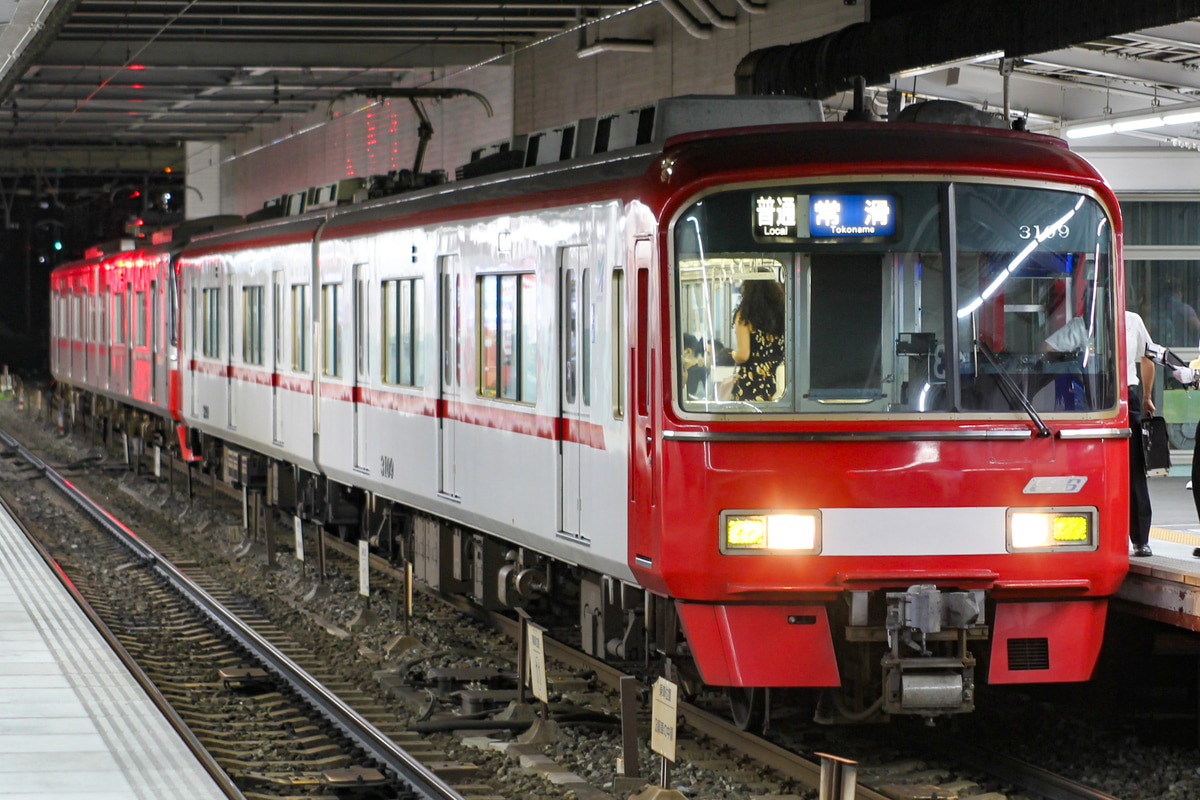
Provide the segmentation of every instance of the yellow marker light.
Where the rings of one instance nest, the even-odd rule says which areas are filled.
[[[767,547],[768,535],[767,520],[766,516],[748,516],[744,517],[727,517],[726,545],[733,548],[753,548],[762,549]]]
[[[1054,542],[1052,536],[1052,516],[1044,513],[1012,513],[1011,518],[1011,535],[1012,547],[1021,549],[1051,546]]]
[[[1051,527],[1053,541],[1058,542],[1086,542],[1088,538],[1088,518],[1084,516],[1058,516],[1053,519]]]
[[[814,548],[816,537],[816,521],[812,515],[775,514],[767,517],[767,548],[774,550],[810,550]]]

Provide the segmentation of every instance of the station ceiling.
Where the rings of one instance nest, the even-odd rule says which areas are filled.
[[[29,154],[76,153],[80,165],[114,164],[190,140],[218,140],[325,105],[348,94],[413,85],[412,72],[445,65],[478,64],[646,2],[591,2],[584,6],[558,0],[434,0],[0,0],[0,98],[0,152],[10,153],[7,165],[0,157],[0,173],[21,168],[12,154]],[[1110,116],[1134,116],[1158,108],[1200,109],[1200,23],[1185,16],[1193,3],[1178,2],[1180,20],[1155,27],[1108,35],[1003,62],[999,52],[982,52],[952,62],[920,64],[892,74],[886,88],[1004,108],[1004,82],[997,76],[1011,68],[1007,91],[1012,112],[1028,116],[1030,130],[1049,130]],[[1117,147],[1167,146],[1200,148],[1200,129],[1192,125],[1127,131],[1103,138]],[[737,13],[756,0],[695,0],[688,1]],[[898,15],[923,4],[902,0],[880,0],[874,6]],[[768,7],[802,6],[805,0],[769,0]],[[683,0],[669,0],[675,18]]]

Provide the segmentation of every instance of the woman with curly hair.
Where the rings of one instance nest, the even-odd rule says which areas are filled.
[[[736,401],[771,401],[777,392],[776,372],[784,357],[785,301],[783,285],[772,279],[744,280],[741,289],[741,302],[734,315],[736,346],[732,355],[737,367],[731,398]]]

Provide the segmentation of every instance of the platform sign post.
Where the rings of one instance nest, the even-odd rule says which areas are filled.
[[[670,764],[674,762],[676,757],[676,748],[678,693],[677,684],[661,677],[654,682],[652,689],[652,715],[651,750],[663,757],[661,786],[665,789],[670,788]]]
[[[544,641],[544,629],[530,622],[527,627],[527,634],[528,638],[526,650],[529,659],[530,683],[533,695],[544,704],[549,701],[546,673]]]
[[[293,522],[295,546],[295,559],[301,562],[305,562],[303,527],[303,522],[299,516],[293,516]]]
[[[369,541],[360,539],[358,543],[359,549],[359,594],[369,598],[370,594],[369,581]]]

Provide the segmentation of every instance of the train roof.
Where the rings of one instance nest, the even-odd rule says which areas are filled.
[[[925,122],[819,122],[819,103],[797,98],[718,98],[696,96],[662,100],[652,142],[595,155],[482,175],[365,202],[194,234],[188,241],[174,243],[185,255],[198,256],[233,249],[249,241],[265,244],[310,243],[323,225],[322,239],[349,237],[394,227],[399,216],[408,224],[426,224],[454,217],[490,216],[524,210],[600,200],[641,198],[656,206],[707,181],[777,179],[781,172],[797,178],[830,174],[959,174],[1019,176],[1088,184],[1106,193],[1101,175],[1060,138],[993,127]],[[672,161],[669,172],[657,168],[664,156]]]
[[[746,128],[691,133],[668,140],[665,150],[681,169],[691,165],[693,171],[752,171],[791,165],[813,175],[825,171],[841,174],[890,172],[1000,174],[1024,173],[1032,177],[1103,182],[1102,177],[1087,160],[1070,150],[1065,141],[1056,137],[995,128],[909,122],[839,122],[763,128]]]

